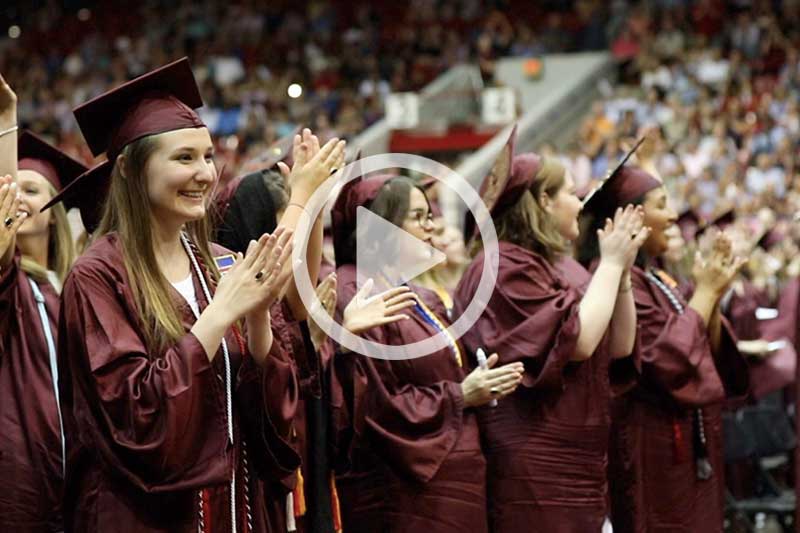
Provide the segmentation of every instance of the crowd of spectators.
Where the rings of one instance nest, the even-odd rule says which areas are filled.
[[[0,70],[18,92],[22,124],[58,141],[61,146],[88,159],[70,112],[73,107],[108,88],[181,56],[189,55],[201,83],[205,105],[202,115],[220,141],[220,148],[244,161],[299,124],[308,125],[322,136],[354,137],[383,115],[383,98],[392,91],[418,90],[452,65],[467,61],[479,61],[490,84],[494,58],[510,55],[536,55],[553,52],[606,48],[611,39],[606,30],[617,12],[600,0],[545,2],[466,0],[414,0],[398,3],[346,2],[340,0],[278,1],[237,0],[109,2],[45,0],[0,8],[0,27],[9,34],[0,36]]]
[[[485,82],[491,84],[495,58],[512,55],[533,56],[556,52],[609,49],[620,65],[619,84],[605,87],[605,99],[596,102],[564,156],[582,188],[601,178],[643,130],[655,127],[654,165],[667,183],[679,212],[693,211],[702,221],[733,207],[742,219],[775,220],[781,236],[795,232],[789,216],[800,209],[800,180],[796,179],[797,149],[800,138],[800,1],[667,0],[640,2],[586,0],[540,2],[468,0],[418,0],[395,4],[334,1],[260,2],[253,0],[204,2],[151,0],[138,3],[88,2],[80,4],[47,1],[0,10],[0,21],[9,31],[0,41],[0,69],[18,92],[21,124],[56,140],[61,147],[90,161],[71,114],[71,108],[110,87],[183,55],[190,56],[201,84],[205,104],[202,114],[217,139],[221,155],[233,166],[249,159],[299,124],[309,125],[323,137],[353,138],[382,116],[384,97],[392,91],[418,90],[452,65],[468,61],[479,64]],[[772,239],[776,242],[761,262],[764,279],[800,273],[794,239]]]
[[[675,209],[686,219],[699,219],[700,226],[732,211],[736,219],[731,229],[753,245],[768,227],[775,226],[752,252],[749,266],[750,277],[761,287],[775,291],[781,280],[800,274],[800,250],[796,244],[800,235],[792,216],[800,211],[800,181],[798,177],[800,134],[800,3],[793,1],[722,2],[714,0],[690,2],[663,2],[659,5],[634,7],[610,47],[620,66],[619,84],[604,86],[605,98],[594,103],[575,140],[562,155],[571,168],[579,186],[585,190],[604,176],[638,137],[648,130],[654,141],[646,156],[668,186]]]

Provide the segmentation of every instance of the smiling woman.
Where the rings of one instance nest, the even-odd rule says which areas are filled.
[[[669,205],[663,184],[641,168],[624,164],[607,179],[602,189],[585,207],[585,217],[595,218],[594,227],[601,227],[606,216],[628,202],[640,204],[651,233],[641,250],[631,274],[638,326],[640,358],[634,387],[611,401],[612,420],[608,470],[612,520],[615,532],[630,533],[649,531],[721,531],[724,517],[724,472],[721,409],[727,399],[745,395],[748,387],[747,366],[738,351],[733,332],[720,313],[719,302],[742,263],[733,256],[731,243],[721,233],[709,258],[699,257],[694,266],[694,291],[688,302],[683,298],[682,287],[659,267],[658,261],[669,249],[669,231],[678,217]],[[591,258],[598,246],[584,244],[585,257]]]
[[[0,226],[0,393],[0,420],[5,421],[0,438],[0,531],[56,531],[61,529],[61,493],[64,473],[64,436],[60,410],[55,345],[59,312],[59,295],[64,277],[73,259],[73,247],[64,208],[40,214],[40,208],[61,188],[84,171],[85,167],[27,131],[19,138],[17,183],[12,185],[7,179],[0,179],[0,220],[17,219],[10,226]],[[0,173],[11,172],[6,168],[0,168]]]
[[[162,223],[171,220],[176,224],[181,225],[187,220],[197,220],[205,216],[209,197],[216,179],[216,171],[213,159],[214,150],[210,134],[206,128],[198,128],[161,133],[149,138],[155,145],[151,155],[147,160],[146,174],[148,178],[145,184],[152,212]],[[123,152],[122,157],[124,162],[126,156]],[[120,167],[124,168],[125,162]]]
[[[513,392],[521,378],[522,365],[518,363],[493,368],[498,356],[490,356],[488,368],[467,372],[463,347],[456,339],[449,339],[449,345],[424,357],[388,361],[362,355],[337,352],[332,359],[332,396],[343,400],[332,408],[339,456],[337,483],[341,495],[343,523],[346,531],[354,533],[412,533],[422,531],[433,533],[487,532],[484,475],[486,463],[480,448],[476,407]],[[337,313],[346,320],[348,307],[371,289],[370,281],[359,288],[356,279],[356,242],[362,243],[357,213],[362,207],[423,241],[431,242],[434,228],[427,199],[422,188],[404,177],[384,175],[350,181],[342,187],[331,214],[337,269]],[[400,347],[438,335],[448,336],[449,321],[440,299],[431,291],[410,284],[417,303],[381,326],[366,329],[359,334],[369,341]],[[372,239],[382,267],[376,269],[376,283],[389,281],[395,273],[391,267],[400,259],[406,261],[413,250],[397,250],[394,241],[385,237]],[[386,305],[403,308],[406,304],[389,300]]]
[[[67,529],[79,531],[273,531],[285,525],[267,509],[275,507],[266,487],[296,471],[299,459],[289,442],[298,385],[290,357],[273,339],[269,310],[277,300],[291,270],[282,268],[291,255],[291,232],[281,228],[250,243],[243,258],[241,253],[221,278],[214,258],[231,252],[209,242],[207,207],[217,177],[209,132],[193,109],[203,105],[187,60],[181,60],[131,81],[77,108],[74,115],[94,154],[107,153],[106,170],[87,173],[75,189],[105,189],[91,178],[110,180],[105,208],[91,245],[74,266],[65,284],[62,327],[66,335],[60,338],[67,428],[73,436],[67,469]]]

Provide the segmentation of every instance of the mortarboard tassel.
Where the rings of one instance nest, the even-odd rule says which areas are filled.
[[[334,533],[343,533],[340,503],[337,489],[335,481],[335,475],[331,472],[330,479],[330,485],[331,501]]]
[[[307,510],[306,508],[306,504],[304,488],[304,479],[300,467],[297,470],[297,482],[295,487],[292,492],[294,507],[294,517],[300,517],[305,515]]]

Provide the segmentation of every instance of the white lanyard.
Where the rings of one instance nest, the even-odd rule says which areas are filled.
[[[225,378],[226,392],[226,407],[229,442],[233,444],[234,440],[232,402],[231,367],[229,352],[226,340],[223,335],[221,343],[224,358],[226,379]],[[208,305],[212,302],[212,297],[204,276],[185,234],[181,234],[181,241],[188,256],[199,281]],[[231,527],[233,533],[237,532],[236,517],[236,465],[234,460],[230,489]],[[193,309],[191,309],[196,319],[199,319],[199,314]]]
[[[58,385],[59,379],[57,363],[57,354],[55,345],[45,304],[45,299],[38,286],[32,279],[28,278],[31,287],[36,301],[48,350],[51,376],[59,423],[61,447],[62,476],[65,476],[65,440]]]

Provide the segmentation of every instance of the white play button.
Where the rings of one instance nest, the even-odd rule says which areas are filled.
[[[445,254],[364,207],[357,207],[356,220],[356,236],[357,284],[360,288],[366,280],[372,278],[376,284],[373,293],[406,283],[440,263],[446,260]]]

